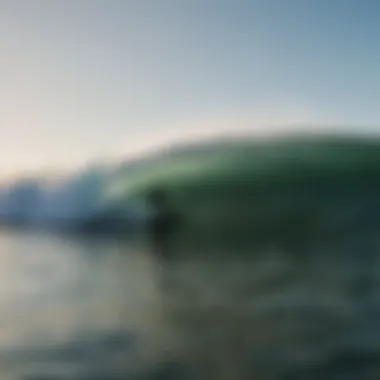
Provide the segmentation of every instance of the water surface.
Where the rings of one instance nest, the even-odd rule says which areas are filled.
[[[164,350],[165,343],[162,319],[162,304],[155,276],[157,264],[148,251],[137,247],[133,244],[108,239],[70,238],[38,233],[2,231],[0,237],[0,379],[38,379],[50,375],[54,378],[94,378],[104,372],[104,376],[122,375],[136,368],[143,368],[155,362]]]
[[[261,380],[378,378],[380,371],[380,306],[377,298],[380,288],[378,234],[345,237],[341,240],[309,247],[302,258],[268,246],[264,251],[239,252],[231,251],[226,255],[214,252],[191,252],[167,261],[160,260],[141,242],[82,237],[56,236],[42,233],[3,231],[0,235],[0,378],[6,380],[99,380],[142,379],[146,380],[221,379],[257,379]],[[363,250],[373,250],[370,263],[363,259]]]

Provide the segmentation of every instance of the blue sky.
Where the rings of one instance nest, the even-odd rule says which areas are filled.
[[[288,126],[301,125],[306,129],[339,127],[348,130],[377,133],[380,119],[380,3],[375,0],[61,0],[0,0],[0,149],[3,158],[0,162],[0,176],[24,170],[73,166],[98,157],[131,155],[161,144],[224,133],[252,132],[257,134],[287,130]]]

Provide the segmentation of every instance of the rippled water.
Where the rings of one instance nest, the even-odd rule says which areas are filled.
[[[379,378],[380,326],[376,294],[380,288],[376,255],[371,262],[363,261],[364,241],[344,241],[319,247],[302,259],[274,250],[244,256],[235,252],[228,255],[181,255],[175,260],[161,262],[142,243],[83,238],[72,238],[24,232],[2,232],[0,236],[0,378],[25,380],[176,379],[320,379],[364,379]],[[379,247],[377,236],[366,237],[365,241],[372,240]]]
[[[0,379],[42,379],[49,378],[76,379],[99,378],[94,376],[122,375],[129,371],[142,369],[154,362],[164,350],[161,298],[155,280],[155,263],[148,253],[129,244],[123,244],[115,241],[60,238],[56,236],[28,233],[4,233],[0,234]]]

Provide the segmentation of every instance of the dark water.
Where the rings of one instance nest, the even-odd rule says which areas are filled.
[[[0,379],[40,380],[55,379],[61,380],[170,379],[320,379],[375,379],[380,375],[380,316],[377,299],[379,284],[378,259],[369,264],[360,259],[364,242],[343,242],[321,247],[306,259],[300,261],[274,249],[249,255],[240,255],[236,252],[227,256],[217,255],[183,255],[174,261],[160,262],[142,243],[83,238],[72,238],[24,232],[3,232],[0,236]]]

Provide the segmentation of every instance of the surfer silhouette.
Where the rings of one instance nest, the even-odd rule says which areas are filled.
[[[163,257],[168,257],[172,252],[172,241],[180,223],[180,218],[178,212],[175,211],[169,201],[169,197],[166,191],[162,189],[154,189],[148,194],[147,199],[149,205],[152,210],[152,214],[148,223],[148,232],[152,247],[156,253]]]

